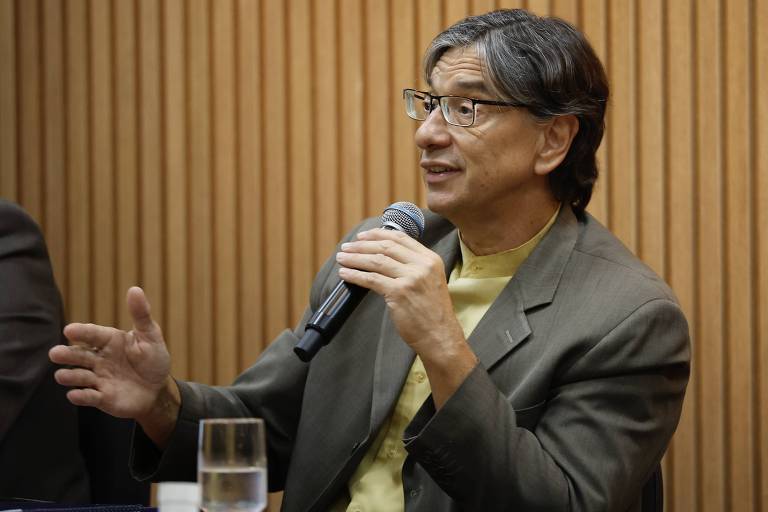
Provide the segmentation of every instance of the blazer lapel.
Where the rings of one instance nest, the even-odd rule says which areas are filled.
[[[400,394],[402,386],[413,362],[415,355],[413,350],[401,339],[386,310],[381,325],[375,366],[374,370],[373,389],[369,438],[375,433],[390,412]],[[446,280],[459,255],[457,231],[447,221],[441,220],[435,225],[429,225],[430,220],[435,221],[430,216],[425,231],[430,238],[422,242],[440,255],[445,264],[446,274]]]
[[[494,302],[470,336],[468,342],[484,367],[489,370],[502,358],[530,336],[531,331],[526,314],[529,309],[551,303],[567,262],[570,257],[578,235],[578,225],[577,220],[571,209],[565,204],[551,229],[520,267],[515,275]]]

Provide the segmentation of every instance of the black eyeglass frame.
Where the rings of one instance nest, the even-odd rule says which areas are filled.
[[[434,109],[434,103],[437,103],[446,122],[454,126],[467,127],[474,125],[476,118],[476,104],[524,108],[526,105],[515,102],[508,102],[493,100],[486,100],[454,95],[434,95],[428,92],[405,87],[403,90],[403,99],[405,100],[409,91],[415,93],[421,94],[430,99],[430,114]],[[460,124],[449,121],[445,113],[445,108],[443,105],[443,100],[449,98],[459,98],[465,100],[471,101],[472,105],[472,121],[468,124]],[[423,119],[419,119],[410,115],[406,106],[406,113],[409,118],[419,121],[425,121],[426,117]]]

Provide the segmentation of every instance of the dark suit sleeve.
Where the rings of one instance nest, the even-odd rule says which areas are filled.
[[[43,378],[49,374],[52,366],[47,357],[47,351],[62,340],[61,329],[61,301],[54,282],[46,248],[41,233],[32,219],[18,207],[0,200],[0,411],[0,442],[5,437]]]
[[[663,453],[678,422],[689,371],[689,345],[687,324],[678,306],[667,299],[657,299],[641,305],[571,365],[553,385],[547,401],[524,411],[515,411],[483,367],[477,366],[460,388],[438,412],[430,399],[419,412],[405,433],[407,450],[441,488],[466,510],[526,510],[623,511],[633,502]]]

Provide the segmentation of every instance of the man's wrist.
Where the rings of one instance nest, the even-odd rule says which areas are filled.
[[[175,380],[169,376],[166,380],[165,384],[158,394],[155,401],[150,410],[146,415],[140,418],[135,419],[145,433],[153,442],[158,448],[163,449],[167,446],[169,440],[175,428],[180,409],[181,399],[179,388]]]
[[[462,335],[454,342],[442,344],[439,351],[432,351],[420,355],[429,379],[435,406],[438,410],[461,385],[478,363],[478,359]]]

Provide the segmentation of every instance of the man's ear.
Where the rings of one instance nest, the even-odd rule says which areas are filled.
[[[555,117],[549,121],[542,132],[543,142],[534,166],[534,172],[538,175],[545,175],[557,168],[564,159],[568,152],[573,140],[578,132],[579,128],[579,123],[577,118],[573,115],[564,115]]]

